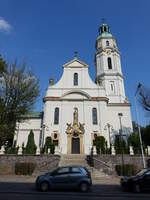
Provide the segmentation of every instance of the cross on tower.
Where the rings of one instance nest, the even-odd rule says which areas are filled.
[[[78,56],[78,52],[76,50],[74,53],[74,57],[77,58]]]
[[[105,22],[105,18],[102,18],[102,24],[106,23]]]

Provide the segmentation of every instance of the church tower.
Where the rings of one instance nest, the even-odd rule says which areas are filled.
[[[122,72],[120,58],[120,53],[117,47],[116,40],[112,35],[110,32],[110,29],[108,24],[103,23],[100,27],[99,30],[99,36],[97,37],[96,44],[95,62],[96,70],[96,82],[102,84],[106,91],[106,94],[109,99],[109,103],[124,103],[126,100],[124,88],[124,78]]]

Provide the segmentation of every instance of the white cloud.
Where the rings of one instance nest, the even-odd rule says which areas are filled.
[[[0,31],[10,32],[12,28],[12,27],[4,18],[0,17]]]

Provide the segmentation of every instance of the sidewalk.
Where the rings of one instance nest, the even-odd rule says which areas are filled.
[[[31,176],[15,175],[0,175],[0,182],[14,182],[18,183],[20,182],[24,183],[22,182],[27,183],[35,183],[36,177],[38,176]],[[93,184],[98,184],[113,185],[119,185],[120,183],[120,178],[118,177],[110,176],[106,176],[108,177],[103,177],[93,180]]]

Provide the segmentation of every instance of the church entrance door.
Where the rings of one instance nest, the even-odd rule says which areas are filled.
[[[76,137],[78,138],[72,138],[72,154],[80,154],[80,138]]]

